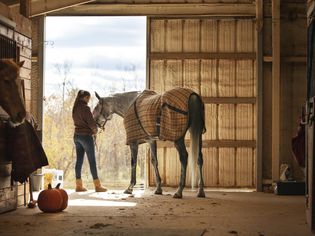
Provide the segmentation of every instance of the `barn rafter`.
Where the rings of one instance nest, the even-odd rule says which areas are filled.
[[[185,2],[147,1],[106,1],[84,0],[47,1],[41,0],[23,0],[19,1],[13,0],[6,0],[1,2],[3,2],[11,8],[16,8],[20,7],[21,12],[26,12],[26,16],[31,17],[35,17],[41,15],[80,15],[84,16],[111,15],[144,15],[148,16],[157,15],[201,15],[234,16],[255,16],[255,2],[251,3],[214,3],[189,1]]]

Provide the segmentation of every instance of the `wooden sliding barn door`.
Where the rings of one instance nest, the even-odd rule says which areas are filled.
[[[255,27],[254,20],[250,18],[232,19],[194,17],[181,19],[169,18],[148,18],[148,88],[161,92],[176,86],[183,86],[191,88],[201,95],[205,103],[206,121],[207,132],[203,136],[204,171],[205,185],[209,187],[255,187],[256,133],[256,78]],[[172,143],[160,142],[158,146],[158,160],[162,181],[165,186],[178,186],[180,170],[180,164],[177,152]],[[149,164],[149,186],[155,185],[154,171]],[[190,186],[190,176],[187,176],[187,185]],[[185,139],[190,139],[188,134]]]

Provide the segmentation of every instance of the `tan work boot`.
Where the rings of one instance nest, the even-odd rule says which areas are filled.
[[[106,188],[102,186],[99,179],[97,179],[93,180],[93,182],[95,187],[95,191],[98,192],[105,192],[108,190]]]
[[[87,191],[87,189],[83,187],[83,184],[81,179],[76,179],[76,186],[75,191],[78,192],[82,192]]]

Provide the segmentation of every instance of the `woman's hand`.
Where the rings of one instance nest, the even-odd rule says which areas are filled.
[[[98,131],[98,129],[96,128],[94,128],[92,129],[93,135],[96,135]]]

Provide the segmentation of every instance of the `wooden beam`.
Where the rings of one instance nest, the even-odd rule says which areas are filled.
[[[92,16],[117,15],[121,16],[123,15],[154,16],[177,15],[200,15],[223,16],[255,16],[255,4],[250,4],[244,3],[234,4],[204,3],[152,3],[150,4],[86,4],[69,8],[64,10],[52,13],[51,15],[55,15]]]
[[[198,52],[194,53],[150,53],[149,55],[150,59],[162,60],[165,59],[242,59],[247,60],[245,59],[251,60],[255,60],[256,58],[256,53],[236,53],[238,52],[232,53],[214,53],[210,52],[206,53],[201,53]]]
[[[20,4],[20,0],[1,0],[2,3],[10,7],[11,7],[15,5],[19,5]]]
[[[264,62],[272,62],[273,60],[272,56],[264,56],[263,59]]]
[[[281,60],[285,62],[289,62],[302,63],[306,63],[307,61],[307,57],[305,56],[283,56],[285,57],[281,57]]]
[[[12,29],[15,29],[16,27],[16,23],[13,21],[7,18],[2,15],[0,15],[0,23],[1,23],[6,26]]]
[[[256,102],[256,98],[254,97],[202,97],[203,102],[206,104],[255,104]]]
[[[57,11],[65,9],[83,4],[89,3],[95,1],[93,0],[69,0],[55,1],[39,0],[32,3],[31,16],[32,17],[43,15]]]
[[[10,8],[6,5],[1,2],[0,3],[0,15],[6,18],[9,18],[10,16]]]
[[[252,148],[256,148],[256,141],[254,140],[203,140],[202,145],[203,148],[217,147],[221,148],[223,147],[234,148],[243,147]],[[175,147],[174,144],[174,142],[168,141],[157,141],[157,147],[160,148],[168,148]],[[190,142],[189,140],[185,140],[185,144],[188,148],[190,146]]]
[[[280,154],[280,132],[281,128],[280,117],[281,108],[280,103],[281,94],[280,71],[280,0],[272,0],[272,54],[273,58],[272,67],[272,179],[274,182],[279,180]]]
[[[42,142],[43,119],[44,119],[43,110],[43,104],[44,96],[43,90],[44,88],[44,54],[45,50],[44,47],[44,43],[39,43],[38,46],[37,50],[38,54],[38,62],[37,60],[38,66],[38,78],[39,82],[37,95],[36,100],[37,98],[37,107],[36,105],[37,110],[33,112],[36,112],[38,117],[38,129],[40,133],[39,137]],[[43,16],[40,16],[39,18],[38,35],[38,42],[44,42],[45,40],[45,33],[44,35],[45,29],[45,19],[47,19]]]
[[[263,189],[263,176],[262,172],[263,160],[263,156],[262,152],[263,148],[263,93],[263,23],[264,19],[263,10],[263,0],[256,0],[256,18],[257,22],[256,27],[256,59],[256,92],[257,96],[256,113],[257,114],[256,123],[257,130],[256,135],[256,190],[262,193]]]
[[[29,18],[31,13],[31,0],[20,0],[20,14],[27,18]]]
[[[256,148],[256,141],[254,140],[204,140],[203,143],[203,147],[232,147],[236,148],[240,147],[255,148]]]
[[[10,17],[16,24],[16,26],[15,31],[20,33],[29,38],[31,38],[31,22],[29,18],[27,18],[20,14],[20,8],[18,7],[14,7],[16,8],[10,8]]]
[[[306,63],[307,61],[307,57],[305,56],[281,56],[281,62],[287,62],[285,63],[289,62],[302,63]],[[271,56],[264,56],[263,59],[264,62],[271,62],[273,61],[273,57]]]

